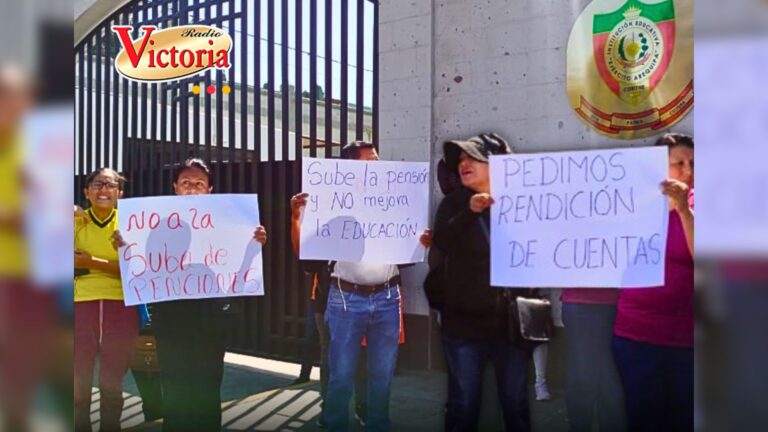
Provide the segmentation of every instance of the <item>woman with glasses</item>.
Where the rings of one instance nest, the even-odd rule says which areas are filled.
[[[75,429],[90,431],[91,391],[95,360],[98,352],[99,359],[100,421],[102,431],[120,430],[120,422],[123,406],[122,382],[129,365],[135,341],[139,331],[139,320],[137,308],[124,305],[118,258],[118,253],[113,244],[118,222],[116,204],[123,192],[124,178],[111,168],[101,168],[87,176],[84,194],[90,205],[85,211],[76,207],[74,226],[75,230],[74,257],[75,277],[74,300],[75,329],[74,340],[74,385]]]

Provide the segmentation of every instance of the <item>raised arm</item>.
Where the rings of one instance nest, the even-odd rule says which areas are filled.
[[[668,179],[663,181],[661,185],[663,192],[670,200],[671,205],[680,217],[689,252],[693,257],[694,251],[694,211],[691,203],[689,199],[690,191],[689,187],[684,183],[677,180]]]
[[[305,193],[300,193],[293,196],[290,201],[291,211],[291,242],[292,248],[296,256],[300,256],[300,244],[301,214],[302,210],[306,205],[309,194]]]

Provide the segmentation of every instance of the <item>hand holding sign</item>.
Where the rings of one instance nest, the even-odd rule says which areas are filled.
[[[425,229],[421,236],[419,240],[421,245],[426,249],[430,248],[432,244],[432,234],[433,234],[431,229],[427,228],[428,229]]]
[[[666,179],[661,183],[661,187],[664,194],[670,199],[670,203],[673,208],[678,211],[684,212],[689,210],[689,198],[690,188],[685,183],[678,180],[670,179]]]
[[[290,203],[291,208],[293,217],[296,218],[300,217],[300,214],[303,208],[306,206],[309,195],[308,193],[300,193],[295,195],[291,198]]]
[[[253,234],[253,238],[262,245],[262,246],[266,244],[267,240],[267,234],[265,229],[263,226],[259,225],[256,229]]]
[[[113,233],[111,241],[113,247],[117,250],[126,245],[126,243],[121,234],[119,230],[117,230]]]

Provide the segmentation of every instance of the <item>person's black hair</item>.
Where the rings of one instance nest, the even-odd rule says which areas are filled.
[[[211,171],[207,164],[201,159],[197,158],[189,158],[183,163],[177,166],[175,170],[174,169],[173,183],[177,182],[182,172],[187,169],[194,168],[204,172],[207,177],[209,185],[211,181]]]
[[[88,188],[95,180],[97,176],[103,173],[108,173],[113,175],[117,181],[119,190],[123,190],[124,185],[128,180],[123,176],[113,169],[108,167],[102,167],[92,172],[86,176],[85,183],[85,187]]]
[[[692,137],[688,135],[680,133],[666,133],[657,140],[655,144],[657,146],[665,146],[671,149],[675,147],[682,146],[692,149],[694,149],[694,142]]]
[[[461,179],[458,173],[449,169],[444,158],[441,158],[438,163],[437,168],[437,177],[439,186],[443,195],[448,195],[462,187]]]
[[[349,143],[342,148],[340,155],[342,159],[347,159],[354,160],[359,159],[359,156],[362,149],[370,148],[375,149],[374,144],[369,142],[357,140]]]

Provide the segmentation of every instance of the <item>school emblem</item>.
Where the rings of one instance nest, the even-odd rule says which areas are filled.
[[[632,139],[653,135],[682,119],[693,107],[693,20],[692,0],[664,0],[646,3],[638,0],[595,0],[587,6],[573,27],[568,46],[568,94],[571,104],[581,119],[600,133],[617,138]]]

